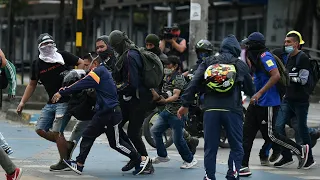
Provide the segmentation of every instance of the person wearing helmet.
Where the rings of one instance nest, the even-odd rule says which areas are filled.
[[[119,75],[119,79],[117,79],[119,99],[121,108],[123,113],[123,119],[118,128],[122,128],[126,122],[129,122],[128,127],[128,136],[130,140],[128,143],[132,143],[139,153],[143,156],[148,156],[148,154],[144,143],[142,139],[141,129],[147,112],[152,102],[153,97],[150,89],[145,86],[139,72],[141,72],[143,68],[143,60],[140,54],[137,50],[131,49],[131,47],[136,47],[135,45],[128,37],[125,33],[118,30],[113,30],[109,36],[110,46],[118,53],[119,57],[116,63],[116,70]],[[129,171],[135,167],[134,161],[129,161],[122,169],[122,171]],[[144,173],[149,174],[153,173],[154,171],[151,160],[147,162],[147,167]],[[137,168],[134,172],[135,173],[139,172]]]
[[[310,81],[309,77],[310,73],[310,60],[308,56],[301,50],[301,46],[306,42],[304,42],[300,33],[296,31],[291,31],[287,33],[284,43],[284,51],[279,56],[285,64],[290,77],[290,85],[286,90],[286,94],[280,108],[278,116],[276,122],[275,126],[277,131],[283,135],[285,135],[285,125],[290,121],[292,121],[292,125],[298,134],[297,144],[301,138],[302,144],[309,146],[309,150],[307,156],[306,154],[307,160],[303,166],[304,169],[308,169],[312,167],[316,164],[312,154],[311,144],[311,140],[308,127],[307,126],[307,117],[309,106],[309,101],[310,93],[306,84]],[[282,158],[279,162],[275,163],[275,167],[282,167],[293,163],[292,155],[288,149],[284,149],[281,154],[282,154]]]
[[[202,39],[203,40],[198,41],[196,45],[195,44],[195,49],[197,56],[197,58],[196,65],[192,66],[189,70],[183,73],[184,76],[188,76],[188,74],[192,74],[196,71],[198,67],[204,60],[205,59],[210,56],[213,55],[213,46],[210,41]]]
[[[204,114],[204,120],[203,118],[205,148],[204,163],[206,173],[204,179],[205,180],[216,179],[216,157],[219,146],[220,133],[222,124],[226,130],[231,148],[228,164],[228,169],[226,177],[229,180],[238,180],[243,155],[242,138],[242,132],[243,119],[242,104],[241,89],[246,94],[250,96],[254,95],[254,88],[248,67],[243,61],[238,60],[241,50],[238,41],[234,35],[228,35],[222,42],[219,56],[212,56],[208,58],[202,63],[199,66],[194,76],[188,85],[181,97],[182,103],[182,107],[178,110],[177,114],[179,118],[188,113],[188,107],[193,104],[195,94],[198,93],[199,89],[206,89],[205,94],[205,100],[203,104]],[[211,71],[211,68],[221,65],[224,66],[228,66],[228,68],[216,68],[222,70],[226,70],[227,74],[233,76],[223,76],[225,72],[219,73]],[[228,89],[231,91],[225,92],[211,91],[214,86]],[[225,82],[220,80],[224,78]]]

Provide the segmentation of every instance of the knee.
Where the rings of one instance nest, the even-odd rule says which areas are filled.
[[[39,136],[44,137],[46,133],[47,132],[41,129],[36,129],[35,131]]]

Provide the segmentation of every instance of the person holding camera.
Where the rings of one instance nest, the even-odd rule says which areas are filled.
[[[164,28],[162,40],[160,42],[160,46],[159,46],[162,52],[168,56],[170,55],[174,55],[180,57],[180,68],[183,69],[182,64],[183,60],[184,62],[184,58],[183,54],[187,48],[186,44],[186,40],[183,38],[179,37],[181,32],[179,27],[178,24],[172,24],[174,25],[170,28],[171,27],[166,27]]]

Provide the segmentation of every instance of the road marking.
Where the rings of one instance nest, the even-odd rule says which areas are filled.
[[[255,170],[277,170],[275,168],[266,166],[253,166],[255,165],[251,166],[248,168]]]
[[[267,171],[274,174],[287,175],[302,175],[305,173],[294,171]]]
[[[55,176],[63,178],[68,178],[79,179],[88,178],[92,179],[93,178],[97,179],[98,178],[90,175],[55,175]]]
[[[298,176],[298,178],[312,180],[320,180],[320,177],[318,176]]]
[[[38,168],[45,169],[49,169],[49,166],[39,165],[24,165],[21,167],[28,168]]]

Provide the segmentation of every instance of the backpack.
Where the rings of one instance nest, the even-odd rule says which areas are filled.
[[[143,84],[148,88],[158,88],[161,82],[162,82],[163,74],[163,65],[159,57],[155,54],[149,51],[147,51],[143,48],[139,48],[135,46],[131,46],[130,49],[130,50],[134,50],[138,51],[142,59],[143,67],[142,76]],[[129,55],[129,50],[128,53]]]
[[[210,65],[209,66],[206,70],[204,76],[206,88],[210,90],[208,91],[219,93],[224,93],[231,92],[236,83],[237,73],[237,69],[236,64],[239,59],[237,57],[237,59],[234,63],[230,64],[219,63],[219,61]],[[217,59],[221,58],[218,55]]]
[[[0,88],[2,89],[6,89],[9,83],[7,77],[6,76],[5,69],[1,69],[0,80],[0,84],[1,84]]]
[[[276,86],[281,98],[281,100],[284,96],[286,92],[286,86],[287,88],[290,84],[290,78],[288,73],[285,67],[285,66],[281,60],[274,54],[270,52],[271,54],[274,58],[276,62],[277,67],[280,75],[280,79],[276,84]],[[269,76],[270,76],[270,73],[266,71],[266,70],[262,64],[261,60],[260,63],[262,67],[261,67],[265,73]]]
[[[310,65],[308,80],[307,85],[308,83],[309,93],[312,94],[320,78],[320,71],[318,61],[311,58],[307,55],[309,57]],[[299,52],[296,58],[296,64],[299,64],[300,62],[300,58],[302,54],[303,53]]]

